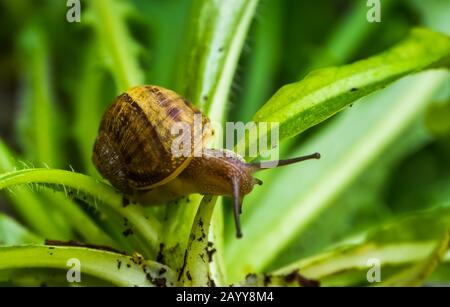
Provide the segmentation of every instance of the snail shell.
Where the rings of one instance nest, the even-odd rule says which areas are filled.
[[[209,123],[209,119],[202,114],[197,108],[173,91],[156,86],[138,86],[130,89],[116,98],[112,105],[106,111],[101,122],[99,133],[94,146],[93,161],[100,173],[115,187],[124,193],[131,194],[135,191],[148,189],[163,185],[179,175],[189,164],[192,159],[192,155],[176,157],[172,155],[172,138],[171,129],[174,123],[183,122],[191,126],[194,124],[194,114],[200,115],[202,120],[203,133],[201,137],[204,143],[212,134]],[[192,136],[191,143],[192,151],[195,143]]]

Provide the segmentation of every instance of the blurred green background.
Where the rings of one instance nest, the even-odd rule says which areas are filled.
[[[179,80],[178,68],[183,62],[192,2],[180,0],[115,1],[107,17],[90,1],[81,1],[81,23],[67,23],[65,1],[0,0],[0,138],[29,166],[71,169],[98,177],[89,159],[103,109],[128,86],[143,83],[154,84],[181,91],[185,84],[196,80]],[[370,23],[366,21],[367,1],[333,0],[300,1],[296,0],[261,0],[241,54],[228,103],[227,119],[247,121],[282,85],[299,80],[312,69],[349,63],[367,57],[385,49],[404,37],[413,26],[425,26],[450,35],[450,0],[382,0],[382,23]],[[287,246],[280,246],[279,256],[260,266],[278,268],[302,257],[311,256],[344,239],[409,212],[449,207],[450,203],[450,81],[425,95],[420,111],[401,125],[402,130],[389,132],[392,136],[356,170],[349,166],[340,170],[349,177],[342,182],[326,183],[333,191],[317,217],[303,229],[296,231]],[[427,82],[423,79],[402,81],[365,99],[367,103],[354,105],[337,116],[282,145],[282,156],[286,157],[309,151],[320,151],[327,159],[319,166],[300,166],[291,170],[278,170],[264,174],[265,185],[247,199],[243,218],[244,230],[250,240],[267,229],[286,203],[294,201],[305,194],[311,182],[326,182],[334,166],[369,144],[373,127],[384,128],[383,120],[398,103],[408,104],[409,92],[421,96],[419,85]],[[239,258],[239,253],[254,252],[251,247],[240,249],[250,241],[234,242],[233,222],[229,221],[225,225],[228,265]],[[1,209],[36,231],[36,225],[30,225],[4,192],[0,197]],[[64,239],[78,236],[60,222],[57,226]],[[116,67],[115,50],[131,61],[123,67]],[[450,275],[438,272],[439,281],[449,282]],[[229,208],[225,205],[226,221],[231,218]],[[111,43],[118,47],[111,53]]]

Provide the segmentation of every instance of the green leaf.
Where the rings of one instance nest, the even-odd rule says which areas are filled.
[[[420,286],[424,283],[427,278],[436,268],[443,259],[448,249],[449,241],[449,235],[447,232],[442,239],[437,243],[435,248],[426,259],[411,267],[395,275],[390,277],[386,280],[382,282],[379,286]]]
[[[145,47],[143,56],[149,63],[149,68],[146,74],[151,83],[170,88],[174,88],[174,84],[177,80],[180,65],[183,64],[182,57],[186,51],[179,47],[181,41],[185,39],[186,25],[189,23],[187,18],[190,14],[190,10],[192,5],[192,1],[188,1],[166,0],[167,1],[135,1],[136,10],[140,13],[133,15],[142,25],[142,29],[148,30],[139,35],[150,42]]]
[[[158,238],[159,222],[153,216],[143,213],[142,207],[132,204],[124,206],[124,197],[108,185],[100,182],[88,176],[70,171],[49,169],[26,169],[7,173],[0,175],[0,190],[17,185],[28,184],[44,184],[53,189],[59,191],[63,191],[71,195],[96,206],[101,206],[105,214],[112,212],[123,218],[116,223],[123,223],[123,219],[127,219],[125,231],[129,233],[136,233],[130,237],[136,237],[139,243],[140,249],[144,255],[150,258],[156,257],[156,246]]]
[[[93,221],[79,206],[68,198],[60,194],[48,193],[44,193],[43,197],[39,197],[26,188],[21,187],[8,194],[8,198],[12,201],[13,206],[32,228],[48,238],[67,240],[71,238],[67,230],[63,231],[68,227],[73,227],[83,238],[87,242],[95,244],[115,246],[111,240]],[[10,171],[15,169],[14,162],[14,158],[9,148],[0,139],[0,172]],[[56,228],[62,223],[66,226],[64,229]],[[56,223],[57,219],[62,220],[60,223]]]
[[[254,114],[271,95],[275,89],[274,84],[278,67],[282,56],[283,46],[282,42],[284,29],[281,21],[283,17],[285,3],[281,1],[264,1],[258,8],[258,15],[262,17],[255,19],[252,30],[249,35],[249,40],[251,52],[244,52],[242,57],[248,63],[246,69],[242,82],[242,96],[235,100],[241,102],[235,105],[233,111],[238,114],[234,117],[245,122],[250,120]]]
[[[64,222],[72,227],[75,232],[83,239],[83,242],[99,245],[108,246],[116,248],[120,248],[93,220],[82,208],[66,195],[60,192],[49,191],[45,188],[42,192],[50,207],[56,211],[59,211],[63,214]]]
[[[405,75],[415,73],[425,69],[437,67],[445,67],[450,59],[450,37],[424,29],[417,28],[413,30],[408,37],[390,49],[373,57],[340,67],[332,67],[313,71],[301,81],[282,87],[254,116],[255,122],[280,122],[280,140],[294,136],[332,116],[356,100],[382,88]]]
[[[28,189],[22,187],[15,190],[15,191],[6,194],[11,206],[33,231],[43,236],[48,238],[50,237],[63,240],[69,238],[66,230],[60,227],[60,225],[53,220],[46,205],[43,200],[34,194]],[[4,142],[0,139],[0,173],[4,173],[15,169],[15,159],[11,151]]]
[[[450,21],[448,17],[448,10],[450,9],[450,5],[448,1],[436,0],[429,0],[425,2],[420,0],[410,0],[406,2],[413,7],[421,18],[423,24],[436,30],[450,35]]]
[[[445,103],[435,103],[431,105],[427,110],[425,117],[426,125],[429,130],[432,134],[437,136],[444,137],[450,135],[450,100]]]
[[[373,23],[367,22],[367,15],[368,7],[366,1],[356,1],[351,9],[344,17],[339,26],[334,29],[331,34],[325,45],[319,49],[317,53],[313,56],[312,62],[309,66],[309,70],[332,65],[340,65],[348,62],[354,55],[365,41],[375,30],[380,30]],[[396,0],[384,0],[382,6],[382,15],[387,16]]]
[[[416,151],[430,142],[430,137],[424,130],[423,124],[419,120],[413,126],[403,133],[402,138],[395,140],[395,146],[389,146],[389,155],[382,154],[382,158],[376,160],[347,187],[333,202],[335,206],[330,206],[301,233],[299,239],[293,239],[289,245],[280,253],[276,260],[271,263],[268,269],[274,269],[287,264],[299,258],[313,255],[325,249],[348,236],[379,224],[393,217],[394,213],[386,202],[385,190],[392,188],[394,180],[391,178],[392,172],[396,172],[396,166]],[[360,123],[354,122],[356,128]],[[351,112],[357,112],[353,108]]]
[[[89,175],[97,175],[98,173],[92,162],[92,153],[94,144],[99,128],[103,110],[107,103],[102,101],[103,97],[101,94],[104,75],[103,71],[99,70],[100,66],[98,63],[99,58],[98,49],[90,45],[84,53],[82,72],[82,76],[79,78],[79,82],[76,86],[77,90],[75,94],[74,113],[74,118],[73,133],[77,143],[81,161],[84,169]]]
[[[27,229],[18,223],[10,217],[4,214],[0,213],[0,246],[17,245],[33,243],[43,243],[45,239],[31,232]]]
[[[139,256],[129,256],[101,250],[78,247],[44,246],[22,246],[18,247],[0,247],[0,270],[32,268],[50,268],[61,269],[60,274],[66,275],[68,269],[74,266],[67,263],[71,259],[77,259],[81,266],[81,278],[83,278],[83,274],[91,275],[118,286],[172,286],[176,285],[176,280],[175,273],[169,268],[156,262],[141,259]]]
[[[61,158],[64,147],[60,146],[60,128],[62,114],[57,112],[52,84],[51,74],[50,69],[51,65],[46,34],[38,25],[32,24],[20,35],[21,58],[24,74],[24,80],[21,92],[21,105],[18,122],[19,139],[25,152],[25,156],[31,161],[42,164],[46,164],[55,167],[61,167]]]
[[[407,277],[412,281],[419,282],[418,277],[431,273],[435,267],[437,259],[443,259],[448,245],[443,242],[448,239],[446,235],[450,229],[450,208],[441,208],[436,209],[412,213],[402,217],[393,219],[389,223],[384,223],[367,232],[349,238],[320,254],[300,260],[275,271],[275,274],[284,274],[296,269],[309,278],[325,280],[353,270],[360,271],[361,279],[365,279],[365,275],[370,267],[367,260],[374,259],[379,260],[382,272],[391,267],[397,267],[407,264],[411,266],[391,281],[405,281]],[[390,278],[386,275],[381,278],[386,281]],[[430,225],[426,228],[417,227],[422,225]]]
[[[108,287],[115,286],[113,284],[101,279],[99,279],[89,275],[83,275],[80,282],[70,283],[67,280],[67,276],[61,270],[48,268],[39,268],[35,269],[31,268],[27,268],[21,269],[0,270],[0,287],[12,287],[10,286],[19,287],[19,286],[26,287],[60,287],[64,286],[69,287],[100,287],[98,286]]]
[[[436,245],[436,241],[426,241],[424,242],[398,242],[394,244],[379,245],[370,243],[361,244],[356,246],[344,246],[303,260],[276,271],[276,274],[284,274],[298,268],[301,273],[309,278],[317,279],[323,282],[342,273],[354,270],[358,271],[364,279],[369,268],[368,259],[378,259],[382,265],[382,271],[384,267],[395,266],[400,266],[406,264],[410,264],[425,259],[430,253]]]
[[[291,272],[284,274],[248,274],[245,279],[238,284],[238,286],[245,287],[286,287],[290,286],[299,287],[316,287],[320,285],[318,281],[308,279],[299,273],[297,269]]]
[[[196,0],[193,5],[192,25],[189,29],[189,43],[184,47],[188,52],[188,58],[186,66],[180,77],[183,78],[180,85],[182,94],[199,106],[204,113],[208,115],[213,122],[222,123],[225,113],[225,107],[237,65],[249,26],[252,20],[258,1],[254,0],[245,1],[237,0],[226,1],[216,0]]]
[[[104,56],[106,66],[112,74],[114,78],[118,92],[122,92],[130,87],[142,84],[144,80],[144,75],[139,66],[137,59],[137,54],[139,46],[129,33],[125,20],[126,15],[130,9],[124,1],[112,0],[114,1],[101,0],[97,0],[90,3],[92,11],[89,11],[88,20],[94,25],[101,48],[101,52]]]
[[[335,200],[366,168],[385,152],[396,139],[402,136],[404,131],[408,128],[447,79],[448,74],[444,72],[429,72],[421,75],[402,80],[377,95],[367,97],[364,103],[346,112],[308,141],[297,151],[292,154],[296,156],[317,151],[322,154],[321,160],[273,170],[270,178],[265,183],[261,192],[254,192],[245,199],[242,221],[242,226],[245,236],[240,240],[229,240],[226,251],[227,269],[233,282],[248,273],[264,270],[293,239],[300,240],[302,232],[329,206],[336,205]]]
[[[175,267],[178,268],[182,266],[184,253],[187,248],[188,242],[194,219],[199,208],[199,204],[201,201],[201,195],[195,194],[179,200],[174,203],[167,204],[165,211],[165,216],[163,224],[160,228],[165,230],[160,235],[160,246],[159,251],[162,256],[163,260],[159,260],[171,267]]]

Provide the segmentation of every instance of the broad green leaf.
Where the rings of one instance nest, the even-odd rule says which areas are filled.
[[[140,255],[129,256],[102,250],[81,247],[43,246],[22,246],[18,247],[0,247],[0,270],[39,268],[50,268],[61,269],[60,273],[66,275],[68,266],[68,259],[75,259],[79,260],[83,273],[89,275],[99,278],[118,286],[172,286],[176,285],[175,273],[169,268],[156,262],[146,260],[142,259]]]
[[[301,239],[300,235],[328,206],[335,205],[336,198],[372,163],[398,138],[402,136],[405,131],[422,111],[435,93],[447,80],[448,72],[431,72],[402,80],[377,95],[366,98],[365,102],[346,112],[312,138],[293,154],[294,156],[317,151],[323,155],[320,160],[265,172],[272,172],[271,177],[265,183],[260,194],[251,194],[245,199],[242,220],[244,236],[241,240],[233,240],[229,237],[226,252],[227,270],[231,277],[230,283],[240,279],[246,274],[263,270],[295,239]]]
[[[421,120],[417,120],[408,130],[403,133],[401,138],[395,141],[395,146],[389,146],[389,155],[384,154],[354,180],[334,202],[337,206],[330,206],[320,214],[320,218],[314,220],[297,239],[293,239],[289,245],[281,252],[275,261],[271,263],[268,269],[274,269],[287,264],[301,257],[308,257],[322,251],[335,243],[353,234],[386,221],[397,215],[388,204],[386,198],[386,190],[394,188],[395,179],[392,179],[392,172],[396,172],[398,165],[415,152],[431,142],[431,138],[426,132]],[[358,113],[357,109],[353,108],[351,112]],[[355,128],[360,123],[354,122]],[[270,185],[270,180],[266,183]]]
[[[0,246],[17,245],[35,243],[44,243],[44,238],[41,237],[33,233],[18,223],[10,217],[4,214],[0,213]]]
[[[246,1],[236,0],[225,1],[217,0],[196,0],[193,4],[193,13],[190,17],[192,22],[189,31],[189,43],[184,47],[188,54],[186,66],[179,76],[184,79],[180,80],[181,93],[194,103],[198,105],[205,114],[214,122],[221,123],[224,119],[225,107],[237,65],[249,26],[251,22],[259,0],[250,0]]]
[[[425,69],[437,67],[444,67],[450,63],[450,37],[424,29],[418,28],[413,30],[408,37],[390,49],[378,55],[345,66],[320,69],[312,72],[299,82],[283,86],[254,116],[255,122],[280,122],[280,140],[286,138],[294,136],[332,116],[356,100],[382,88],[405,75],[418,72]]]
[[[445,206],[450,194],[449,183],[445,178],[435,176],[438,169],[440,174],[445,174],[445,156],[442,151],[442,144],[436,144],[423,126],[422,114],[420,114],[413,127],[404,132],[401,137],[380,156],[375,163],[356,179],[350,187],[346,188],[343,195],[334,200],[335,205],[328,208],[297,238],[292,241],[269,267],[271,269],[284,265],[301,256],[309,256],[314,254],[355,231],[360,231],[369,226],[382,221],[387,217],[397,215],[400,207],[404,210],[416,210],[433,206]],[[448,19],[445,13],[450,3],[445,3],[439,0],[423,3],[419,0],[420,7],[416,12],[421,15],[431,13],[427,25],[448,33]],[[444,102],[448,96],[450,82],[446,81],[447,85],[438,91],[432,100]],[[383,19],[392,21],[385,13],[386,8],[383,4]],[[354,129],[359,129],[359,124],[355,116]],[[358,112],[359,107],[347,111],[345,112]],[[384,33],[378,25],[377,32]],[[280,154],[281,157],[287,157],[287,154]],[[433,9],[433,3],[439,5]],[[374,37],[370,40],[377,40],[380,38]],[[298,142],[299,138],[291,139]],[[433,103],[429,109],[437,104]],[[419,157],[416,151],[421,152]],[[336,137],[341,139],[346,136]],[[419,173],[424,175],[415,176]],[[384,28],[386,23],[382,22]],[[422,159],[413,158],[417,156]],[[399,151],[404,152],[399,155]]]
[[[372,191],[368,179],[372,177],[374,172],[379,172],[380,164],[384,165],[386,160],[391,158],[394,153],[398,151],[398,147],[405,141],[405,137],[409,138],[409,133],[402,135],[401,139],[395,142],[395,146],[391,146],[388,151],[389,154],[383,154],[381,159],[362,176],[357,181],[357,188],[347,189],[348,199],[354,201],[355,204],[353,212],[353,219],[345,209],[342,198],[336,200],[337,206],[332,207],[328,210],[307,229],[298,239],[304,247],[306,253],[308,253],[308,246],[323,241],[322,237],[317,234],[319,224],[324,229],[329,229],[329,235],[331,242],[337,227],[337,220],[347,224],[350,228],[361,222],[361,211],[365,209],[368,203],[367,194],[376,193],[378,197],[382,199],[386,197],[384,192],[386,188],[398,195],[398,182],[397,178],[401,175],[411,177],[409,172],[392,165],[391,170],[395,175],[394,179],[385,178],[385,188],[377,191]],[[450,35],[448,26],[449,20],[446,13],[450,3],[438,0],[431,0],[426,2],[413,0],[407,2],[413,2],[418,5],[417,12],[421,16],[425,15],[426,19],[424,23],[429,26],[439,30]],[[363,267],[363,273],[350,271],[342,274],[335,278],[327,278],[327,284],[332,285],[340,285],[363,284],[366,280],[367,267]],[[448,269],[438,269],[439,273],[439,279],[427,280],[427,284],[434,282],[440,285],[448,283]],[[404,163],[414,164],[409,167],[414,174],[420,173],[425,170],[423,166],[418,164],[420,161],[408,159]],[[447,86],[438,91],[439,97],[430,98],[435,101],[441,101],[446,98],[442,97],[442,93],[448,92],[448,86],[449,82],[447,81]],[[380,215],[381,208],[387,205],[384,203],[373,203],[374,215]],[[431,146],[432,150],[431,161],[439,164],[439,154],[436,153],[435,146]],[[435,180],[429,184],[435,189],[440,185],[449,187],[448,183]],[[405,194],[410,195],[409,191],[416,192],[427,188],[419,184],[419,189],[412,188],[416,191],[411,191],[411,185],[406,186]],[[429,136],[424,139],[425,143],[412,151],[409,155],[413,155],[414,151],[419,149],[432,141]],[[445,193],[443,196],[443,189],[436,190],[440,198],[445,199]],[[383,268],[382,275],[388,276],[389,266]],[[435,221],[431,218],[422,224],[434,225]],[[437,206],[439,205],[439,201],[434,201],[434,198],[426,198]],[[357,282],[354,280],[348,280],[346,276],[356,276]],[[423,199],[416,196],[416,201],[423,204]],[[406,201],[405,204],[415,206],[411,202]],[[324,215],[329,216],[329,219],[323,219]],[[359,129],[357,124],[355,121],[355,129]],[[447,268],[448,264],[439,266]],[[417,122],[423,122],[419,117]],[[398,266],[392,267],[397,270]],[[399,230],[392,230],[393,233]],[[417,261],[422,261],[422,259],[417,259]],[[409,262],[407,266],[412,266]],[[349,221],[345,222],[346,217]],[[415,224],[412,220],[411,225]],[[445,201],[442,205],[446,205]],[[437,105],[433,104],[430,107]],[[356,197],[360,195],[363,197]]]

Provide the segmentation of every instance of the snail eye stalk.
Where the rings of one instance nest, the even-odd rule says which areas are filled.
[[[233,194],[233,210],[235,222],[236,230],[236,237],[241,239],[242,235],[242,234],[240,222],[240,217],[242,204],[242,200],[240,196],[240,183],[238,178],[234,178],[232,182]]]
[[[249,163],[247,164],[252,170],[254,172],[266,169],[288,165],[296,163],[307,160],[316,159],[320,159],[321,157],[320,153],[316,152],[316,153],[309,155],[297,157],[289,159],[271,161],[261,162]]]

